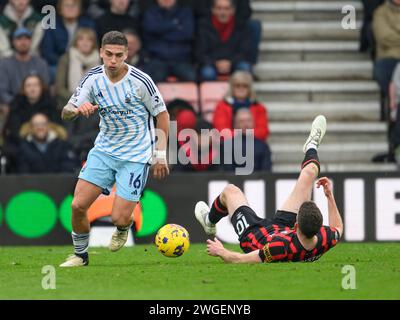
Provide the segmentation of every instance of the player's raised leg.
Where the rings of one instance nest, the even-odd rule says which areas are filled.
[[[244,194],[239,188],[232,184],[228,184],[224,189],[222,193],[215,199],[212,205],[211,210],[205,202],[201,201],[198,202],[195,207],[195,214],[196,218],[202,226],[207,235],[211,236],[215,236],[216,232],[216,225],[223,217],[227,216],[231,217],[236,211],[239,207],[244,206],[248,206],[248,202]]]
[[[312,124],[310,134],[305,143],[303,149],[305,157],[302,163],[302,167],[300,175],[294,188],[290,195],[283,205],[281,210],[296,213],[298,213],[301,205],[305,202],[311,200],[311,195],[314,182],[318,176],[320,171],[320,166],[317,149],[321,143],[326,131],[326,120],[324,116],[320,115],[314,119]]]
[[[72,209],[72,237],[75,251],[74,254],[67,258],[67,260],[59,267],[75,267],[88,265],[89,261],[88,253],[90,224],[87,215],[87,211],[91,205],[98,197],[102,192],[101,188],[91,183],[81,179],[79,179],[75,189],[74,196],[71,207]]]
[[[114,200],[112,212],[111,216],[113,224],[117,227],[116,231],[113,234],[109,246],[110,251],[115,252],[124,246],[127,240],[128,236],[129,230],[133,223],[133,212],[137,203],[123,199],[117,195]]]

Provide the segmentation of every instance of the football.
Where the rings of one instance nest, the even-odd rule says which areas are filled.
[[[185,228],[179,225],[175,224],[167,224],[158,230],[155,239],[155,244],[159,252],[161,252],[164,256],[169,257],[178,257],[184,254],[188,250],[190,245],[189,234]]]

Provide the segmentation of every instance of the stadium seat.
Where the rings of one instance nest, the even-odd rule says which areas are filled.
[[[166,104],[175,99],[182,99],[186,100],[191,103],[195,111],[199,113],[199,96],[197,84],[194,82],[186,82],[184,83],[159,83],[157,86]]]
[[[202,117],[206,120],[212,123],[213,121],[213,117],[215,108],[218,102],[221,101],[227,92],[229,87],[229,82],[203,82],[200,86],[200,92],[202,112]]]

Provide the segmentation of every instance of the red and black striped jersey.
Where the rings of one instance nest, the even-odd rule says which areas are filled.
[[[300,262],[298,261],[312,262],[318,260],[323,254],[336,245],[340,238],[340,235],[337,229],[326,226],[322,226],[317,234],[317,239],[318,239],[316,247],[312,250],[306,250],[299,241],[298,236],[295,230],[286,228],[278,233],[269,233],[267,237],[261,238],[258,239],[257,243],[260,258],[265,262]],[[251,239],[251,234],[249,238]]]

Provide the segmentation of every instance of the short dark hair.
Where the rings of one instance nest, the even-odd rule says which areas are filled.
[[[103,48],[106,45],[121,45],[127,47],[128,47],[128,42],[126,37],[122,32],[116,31],[112,31],[108,32],[103,36],[101,44]]]
[[[315,203],[311,201],[307,201],[302,204],[299,210],[297,218],[298,226],[300,230],[307,238],[311,238],[316,235],[322,226],[323,218],[319,208],[317,207]]]
[[[236,9],[237,5],[236,0],[229,0],[232,7]],[[212,7],[215,7],[216,3],[218,0],[213,0],[212,3]]]

